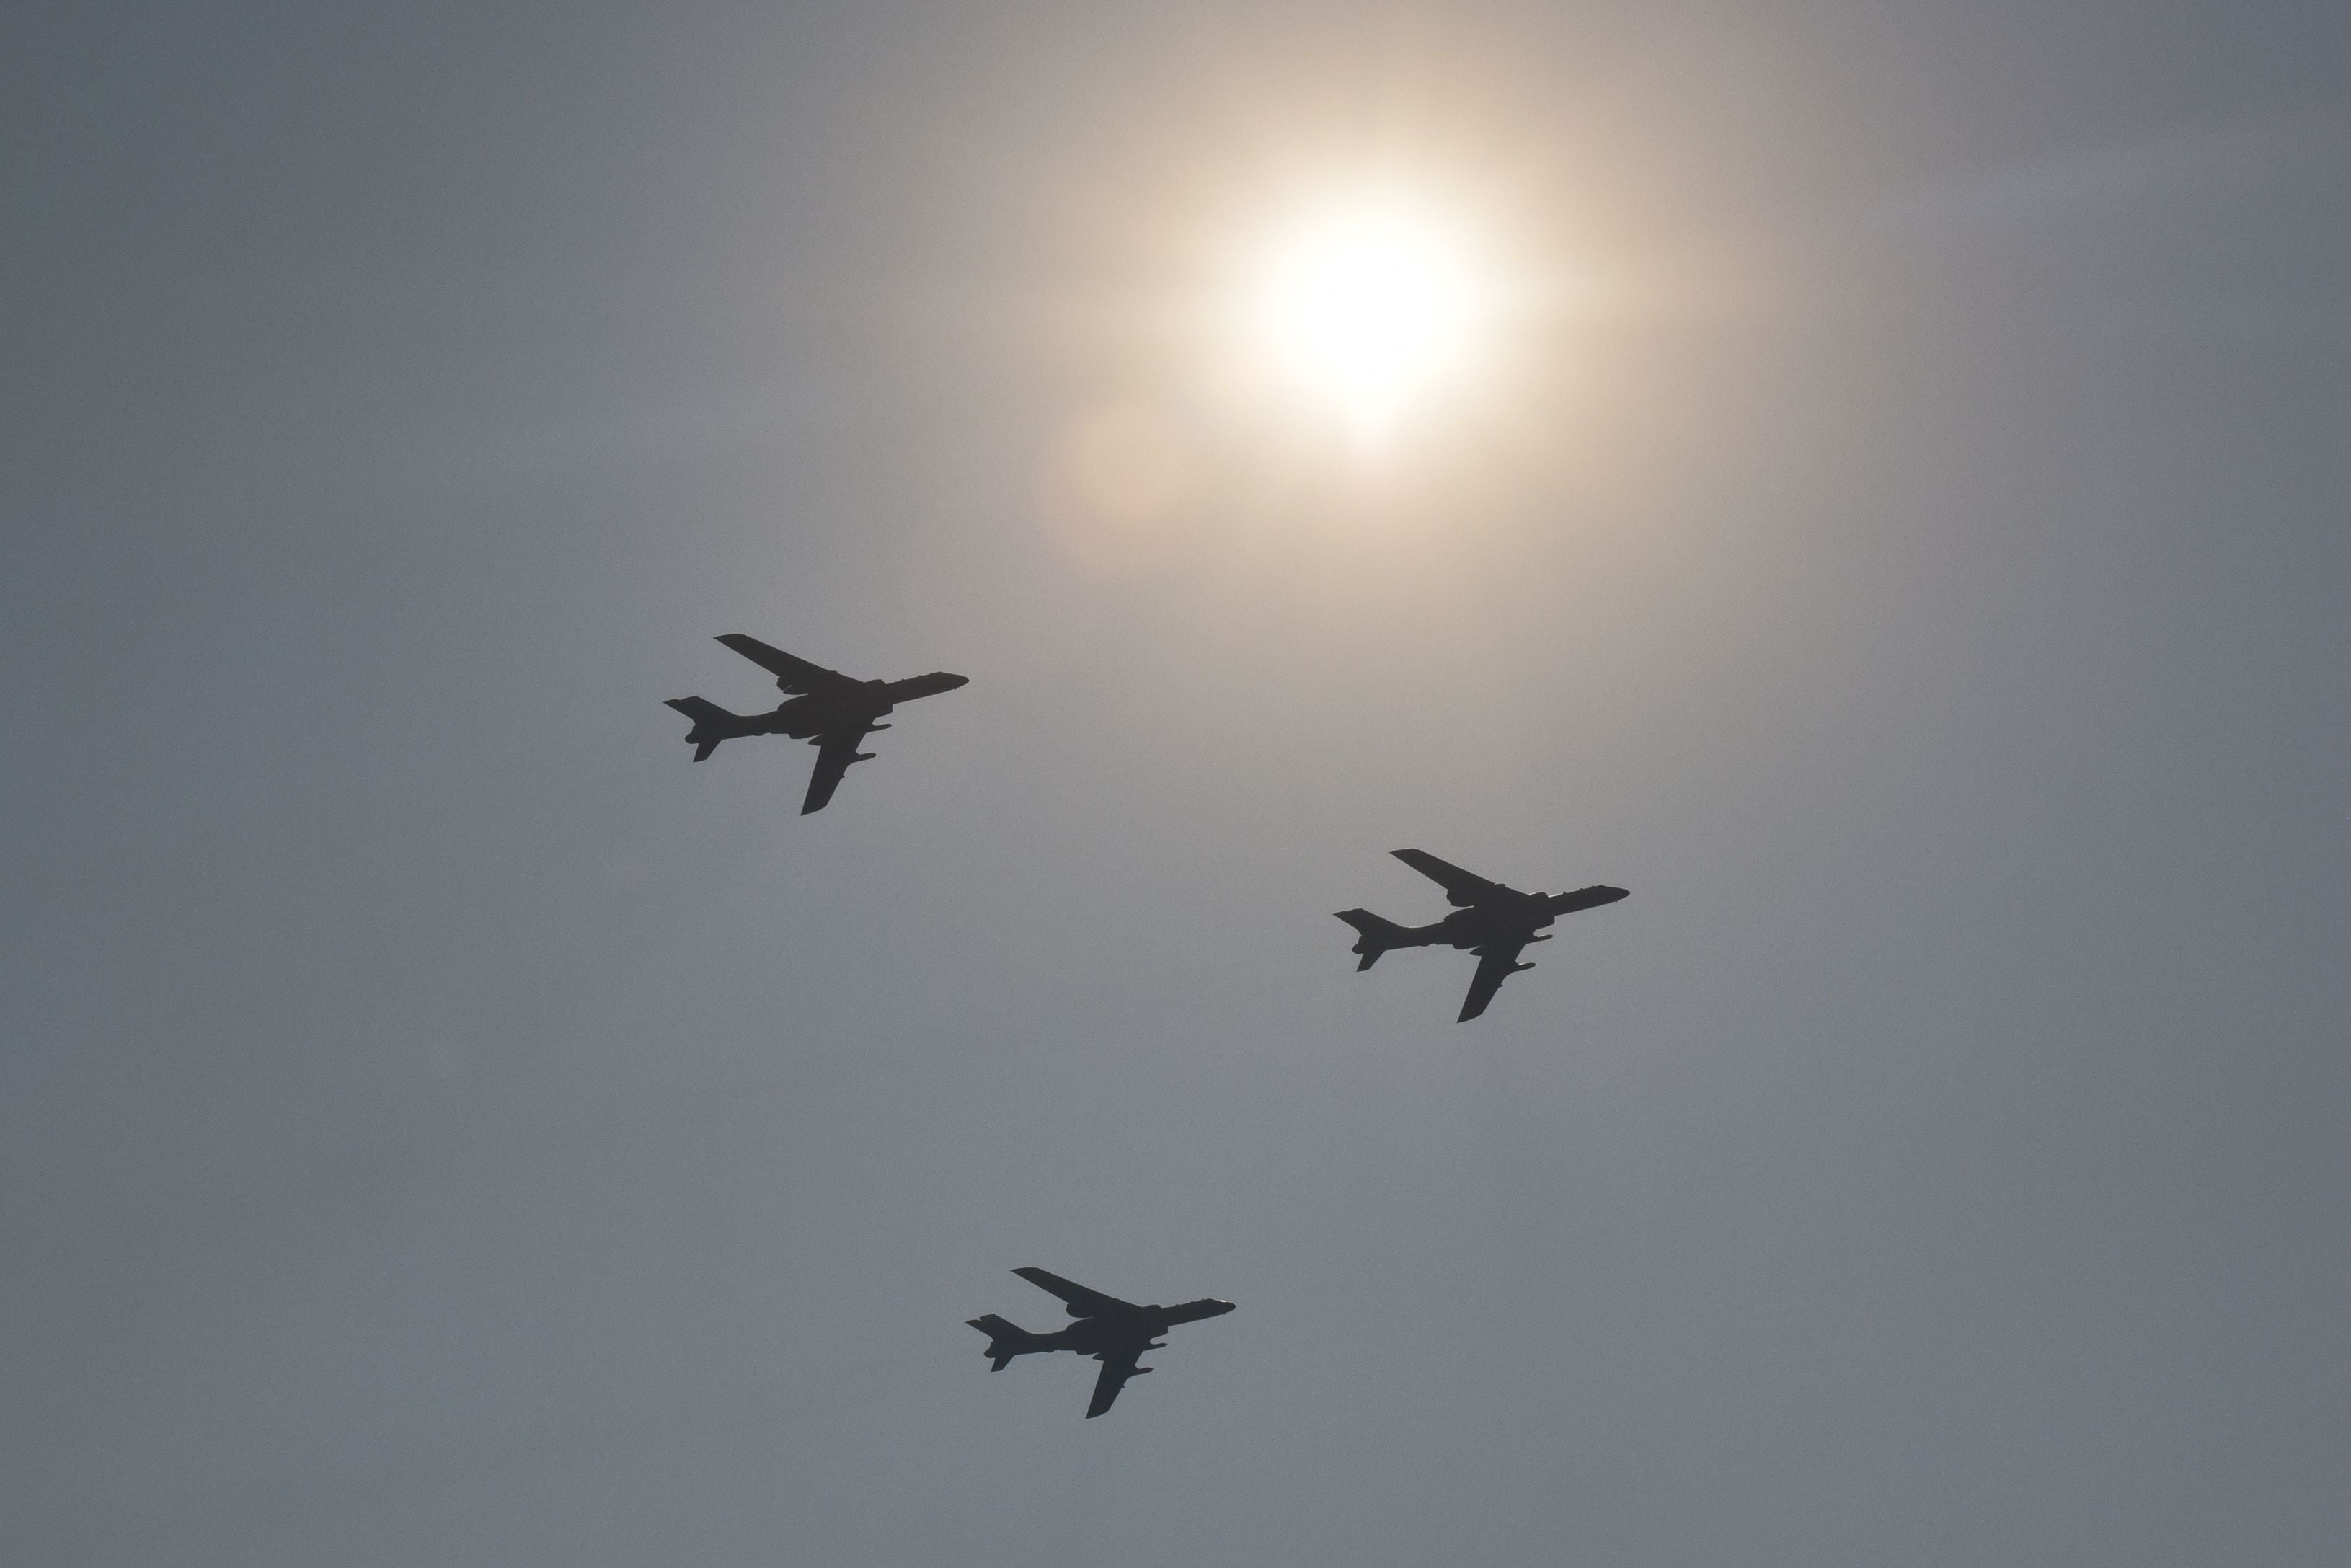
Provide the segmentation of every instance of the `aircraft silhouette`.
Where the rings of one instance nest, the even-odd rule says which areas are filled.
[[[1142,1353],[1165,1346],[1157,1338],[1174,1325],[1228,1313],[1236,1309],[1233,1302],[1207,1298],[1172,1306],[1139,1306],[1093,1291],[1034,1266],[1013,1269],[1013,1273],[1062,1300],[1073,1322],[1054,1333],[1032,1333],[993,1313],[967,1322],[989,1335],[990,1371],[999,1371],[1017,1355],[1068,1350],[1097,1359],[1102,1364],[1086,1415],[1090,1419],[1108,1411],[1129,1378],[1155,1370],[1136,1364]]]
[[[879,722],[898,703],[952,690],[968,684],[966,676],[939,671],[896,681],[858,680],[814,664],[739,632],[715,639],[775,674],[788,699],[770,713],[738,715],[698,696],[668,699],[666,704],[694,722],[685,740],[695,747],[695,761],[705,760],[724,739],[764,734],[780,734],[809,740],[818,747],[818,755],[800,814],[814,812],[827,805],[850,764],[873,756],[856,749],[867,733],[892,727]]]
[[[1525,946],[1551,938],[1538,934],[1559,915],[1622,900],[1629,895],[1628,890],[1602,884],[1557,894],[1521,892],[1475,875],[1416,848],[1391,852],[1399,860],[1442,885],[1456,910],[1440,921],[1419,927],[1405,928],[1361,908],[1339,912],[1336,916],[1355,928],[1360,936],[1352,951],[1363,956],[1357,970],[1368,970],[1383,953],[1396,947],[1448,945],[1477,953],[1479,963],[1457,1022],[1479,1017],[1509,975],[1535,966],[1517,961]]]

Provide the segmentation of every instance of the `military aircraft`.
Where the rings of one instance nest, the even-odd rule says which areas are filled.
[[[850,764],[873,756],[856,749],[867,733],[892,727],[879,721],[899,703],[958,688],[967,684],[966,676],[939,671],[896,681],[858,680],[815,664],[743,634],[730,632],[715,640],[774,674],[788,699],[770,713],[738,715],[698,696],[667,699],[667,705],[694,721],[685,740],[695,747],[695,761],[705,760],[724,739],[775,733],[808,740],[819,749],[800,814],[814,812],[827,805]]]
[[[1234,1302],[1207,1298],[1172,1306],[1140,1306],[1098,1292],[1036,1267],[1023,1267],[1011,1272],[1064,1301],[1069,1315],[1077,1321],[1052,1333],[1033,1333],[993,1313],[967,1322],[987,1334],[991,1371],[1000,1371],[1017,1355],[1068,1349],[1102,1363],[1086,1415],[1091,1419],[1108,1411],[1128,1380],[1155,1369],[1137,1365],[1141,1354],[1165,1346],[1157,1338],[1172,1326],[1234,1312]]]
[[[1403,927],[1359,907],[1336,914],[1360,934],[1352,952],[1363,956],[1357,970],[1368,970],[1382,954],[1396,947],[1447,945],[1477,953],[1479,963],[1457,1022],[1479,1017],[1509,975],[1535,966],[1517,961],[1525,946],[1551,938],[1538,934],[1559,915],[1615,902],[1629,896],[1628,890],[1602,884],[1557,894],[1521,892],[1472,874],[1416,848],[1391,852],[1399,860],[1442,885],[1456,910],[1440,921],[1420,927]]]

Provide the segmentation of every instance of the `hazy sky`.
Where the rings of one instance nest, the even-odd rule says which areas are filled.
[[[308,4],[26,5],[0,22],[5,953],[0,958],[0,1558],[28,1565],[1624,1565],[2332,1568],[2351,1535],[2351,14],[2336,4],[1844,3],[1518,5]],[[1400,169],[1475,215],[1498,256],[1559,298],[1382,463],[1350,454],[1202,340],[1218,248],[1315,183]],[[795,816],[812,752],[752,739],[694,766],[666,696],[772,702],[767,677],[708,639],[735,630],[866,676],[961,671],[969,687],[907,708],[822,815]],[[1358,976],[1336,908],[1431,919],[1441,896],[1384,854],[1407,844],[1527,887],[1629,886],[1629,902],[1569,918],[1479,1022],[1453,1023],[1470,958],[1411,951]],[[1058,1356],[988,1375],[971,1315],[1056,1324],[1025,1263],[1144,1301],[1227,1296],[1238,1312],[1183,1329],[1106,1419],[1081,1420],[1092,1364]],[[1125,420],[1165,469],[1146,522],[1107,522],[1071,490],[1088,432]]]

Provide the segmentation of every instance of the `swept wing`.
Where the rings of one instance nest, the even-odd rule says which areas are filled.
[[[742,633],[719,634],[716,640],[777,675],[778,687],[788,695],[802,695],[847,688],[863,684],[837,672],[815,664]]]
[[[1458,1021],[1466,1021],[1482,1014],[1507,977],[1519,969],[1531,967],[1518,961],[1525,944],[1520,943],[1509,945],[1489,944],[1474,949],[1479,957],[1479,962]]]
[[[1129,1351],[1106,1353],[1099,1357],[1102,1365],[1086,1413],[1088,1418],[1095,1417],[1109,1410],[1129,1379],[1151,1371],[1137,1364],[1144,1347],[1138,1346]]]
[[[1036,1267],[1022,1267],[1011,1270],[1018,1276],[1062,1300],[1071,1317],[1094,1317],[1140,1313],[1142,1309],[1135,1304],[1108,1296]]]
[[[829,802],[850,764],[872,755],[856,750],[867,732],[862,729],[835,730],[818,737],[818,756],[800,812],[805,815],[821,809]]]
[[[1403,849],[1392,852],[1395,857],[1442,886],[1453,904],[1466,906],[1489,902],[1512,891],[1503,885],[1471,873],[1418,849]]]

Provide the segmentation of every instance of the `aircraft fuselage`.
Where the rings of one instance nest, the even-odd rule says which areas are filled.
[[[747,733],[780,734],[793,738],[808,739],[831,732],[853,728],[869,728],[895,709],[889,682],[875,680],[860,683],[863,690],[805,695],[790,697],[767,715],[751,716],[761,727]]]
[[[1105,1318],[1079,1320],[1058,1331],[1038,1335],[1038,1350],[1069,1350],[1083,1356],[1134,1350],[1161,1348],[1155,1339],[1168,1325]]]
[[[1174,1305],[1136,1307],[1078,1318],[1059,1330],[1047,1333],[1018,1330],[1028,1336],[1020,1343],[1019,1354],[1068,1350],[1081,1355],[1114,1354],[1162,1347],[1155,1342],[1174,1326],[1233,1312],[1233,1303],[1217,1299],[1204,1299]]]
[[[1535,934],[1554,924],[1558,913],[1550,895],[1511,894],[1508,901],[1497,900],[1458,908],[1437,922],[1404,930],[1410,942],[1395,942],[1395,946],[1450,946],[1466,950],[1493,944],[1516,946],[1541,939]]]
[[[1431,935],[1429,945],[1449,945],[1464,950],[1493,943],[1521,944],[1534,939],[1536,933],[1554,923],[1555,917],[1547,908],[1513,908],[1489,904],[1458,909],[1432,925],[1417,928]]]

